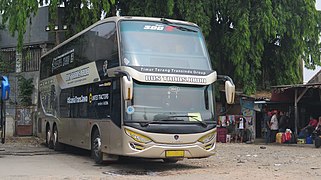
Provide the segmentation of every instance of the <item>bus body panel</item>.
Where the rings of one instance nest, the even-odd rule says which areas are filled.
[[[111,17],[100,21],[87,28],[46,53],[41,58],[39,91],[38,122],[41,128],[40,137],[46,137],[46,128],[48,124],[52,133],[53,125],[57,125],[59,142],[70,145],[90,150],[91,148],[93,130],[97,129],[100,133],[101,143],[101,150],[104,154],[150,158],[198,158],[212,156],[214,152],[216,139],[215,92],[212,85],[217,79],[216,71],[213,72],[203,36],[198,26],[193,23],[169,19],[137,17]],[[135,41],[144,43],[141,48],[132,43],[131,38],[136,38],[141,36],[146,38]],[[186,129],[183,133],[178,130],[188,124],[194,124],[198,130]],[[148,126],[149,123],[154,123],[150,131],[139,130],[140,126]],[[129,84],[124,91],[121,78],[127,77]],[[174,123],[177,121],[177,134],[174,126],[167,126],[171,129],[166,132],[166,123]],[[161,131],[152,132],[156,127],[159,120],[163,126]],[[153,47],[157,53],[142,48],[143,45]],[[123,93],[132,92],[133,97],[124,99]],[[131,47],[139,47],[138,51],[130,50]],[[194,49],[181,49],[187,45]],[[209,121],[213,126],[205,127]],[[175,45],[185,45],[180,47],[173,48]],[[177,50],[171,55],[170,50]],[[129,124],[136,123],[136,128]],[[151,142],[140,142],[140,138],[145,141]],[[163,38],[169,38],[166,42]],[[179,54],[185,50],[185,54]],[[160,51],[165,49],[166,53]],[[162,38],[157,38],[157,34]]]
[[[101,133],[102,134],[104,138],[109,140],[110,141],[106,142],[102,140],[102,152],[109,154],[118,155],[122,155],[122,150],[121,152],[122,146],[122,138],[121,129],[113,123],[111,122],[109,122],[108,126],[100,126],[101,130],[102,130]]]
[[[91,126],[90,125],[91,120],[80,118],[69,118],[71,119],[66,120],[70,122],[69,125],[70,126],[68,129],[64,129],[66,132],[70,134],[70,138],[69,136],[70,142],[67,143],[70,144],[68,143],[72,144],[74,146],[83,148],[88,149],[90,149],[90,140],[90,131],[87,130],[89,130]]]

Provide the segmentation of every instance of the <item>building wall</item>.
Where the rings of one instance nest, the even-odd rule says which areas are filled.
[[[43,7],[38,9],[36,16],[32,17],[31,24],[29,24],[29,20],[27,20],[27,28],[24,37],[23,53],[16,53],[17,39],[17,34],[13,38],[7,30],[0,30],[0,49],[2,56],[2,61],[13,63],[11,70],[6,75],[8,76],[11,88],[10,96],[10,100],[6,102],[6,114],[7,124],[6,133],[7,137],[17,135],[17,128],[18,120],[24,119],[26,113],[21,115],[21,112],[24,112],[29,109],[33,109],[31,116],[27,117],[29,123],[32,116],[33,131],[33,135],[35,135],[36,120],[34,117],[38,101],[38,93],[39,73],[40,57],[50,48],[54,47],[56,34],[59,32],[52,31],[48,32],[44,29],[49,25],[49,14],[48,7]],[[32,102],[33,106],[29,107],[21,107],[20,103],[18,81],[19,74],[27,79],[33,78],[33,82],[34,88],[32,96]],[[63,8],[59,10],[59,17],[63,17]],[[59,34],[60,40],[64,40],[63,32]],[[57,25],[61,25],[61,21],[59,20]]]
[[[45,28],[49,23],[48,7],[41,7],[43,8],[39,8],[37,13],[36,16],[32,17],[32,22],[31,26],[28,19],[27,23],[27,27],[26,32],[24,36],[24,45],[40,44],[51,41],[54,42],[54,36],[52,36],[45,31]],[[0,38],[1,36],[0,44],[0,48],[3,49],[3,48],[16,47],[17,43],[17,33],[13,38],[11,35],[7,30],[2,30],[4,31],[0,31]]]

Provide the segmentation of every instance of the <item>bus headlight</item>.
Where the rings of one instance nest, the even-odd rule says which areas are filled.
[[[209,142],[215,138],[216,136],[216,131],[214,131],[210,133],[205,135],[198,140],[200,142],[204,144],[208,143]]]
[[[127,129],[125,129],[126,134],[136,141],[142,143],[148,143],[152,141],[151,139],[146,136],[140,134]]]

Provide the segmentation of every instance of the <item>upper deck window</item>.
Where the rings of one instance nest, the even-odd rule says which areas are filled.
[[[129,66],[142,66],[176,68],[211,70],[210,60],[209,60],[207,51],[202,34],[198,27],[179,24],[175,24],[162,22],[138,21],[121,21],[120,25],[122,57],[122,64]]]

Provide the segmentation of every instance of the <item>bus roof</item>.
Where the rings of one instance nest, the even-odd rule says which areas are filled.
[[[118,21],[124,20],[143,21],[157,21],[161,22],[164,18],[148,17],[143,17],[125,16],[112,16],[114,17],[109,17],[98,21],[85,29],[82,31],[74,35],[47,52],[43,55],[40,57],[42,58],[48,54],[49,54],[64,45],[76,38],[88,31],[94,27],[100,24],[108,22],[114,22],[118,23]],[[194,26],[198,27],[197,24],[190,22],[178,20],[170,19],[165,19],[175,24],[180,24]]]

